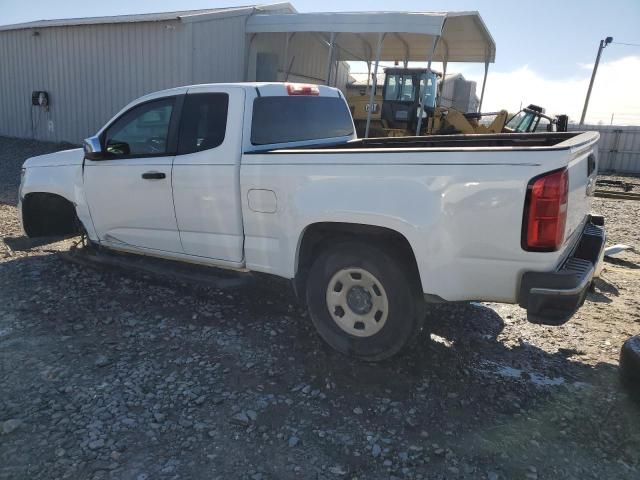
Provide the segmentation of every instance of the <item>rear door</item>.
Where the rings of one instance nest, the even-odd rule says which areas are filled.
[[[86,196],[94,226],[101,241],[115,246],[171,252],[182,252],[173,205],[171,182],[171,170],[176,147],[177,105],[180,97],[175,96],[155,99],[132,107],[109,125],[102,135],[103,150],[110,153],[109,159],[95,161],[85,160],[84,179]]]
[[[186,254],[240,264],[243,259],[243,228],[240,195],[240,148],[242,141],[242,132],[244,105],[244,92],[243,88],[209,85],[189,88],[183,105],[177,154],[173,163],[173,190],[175,209],[180,238]]]

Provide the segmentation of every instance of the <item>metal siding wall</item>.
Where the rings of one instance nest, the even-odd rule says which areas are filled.
[[[126,104],[140,96],[154,91],[181,85],[198,83],[243,81],[247,38],[245,34],[246,15],[189,23],[171,21],[83,25],[0,31],[0,135],[79,143],[86,137],[92,135]],[[326,73],[327,47],[316,35],[296,35],[290,46],[289,57],[295,56],[291,79],[324,84]],[[249,78],[255,78],[255,57],[257,51],[270,51],[282,55],[284,35],[260,35],[254,43],[249,62]],[[50,110],[31,106],[31,92],[35,90],[46,90],[50,97]],[[338,87],[345,90],[348,77],[348,65],[342,61],[338,70]]]
[[[94,133],[114,114],[130,101],[146,93],[184,84],[182,45],[185,26],[176,21],[41,28],[38,36],[33,36],[34,29],[0,32],[0,57],[2,64],[0,71],[0,135],[79,143],[84,138]],[[35,89],[49,92],[51,104],[49,112],[39,107],[31,107],[31,93]],[[53,121],[53,133],[48,128],[48,120]]]
[[[599,162],[599,171],[604,172],[626,173],[631,174],[640,174],[640,127],[636,126],[630,126],[570,125],[568,130],[575,131],[598,131],[601,135],[598,146]]]
[[[197,84],[202,83],[227,82],[236,82],[243,81],[244,73],[245,43],[245,30],[246,16],[237,16],[192,23],[192,68],[193,76],[189,83]]]
[[[0,135],[79,143],[85,138],[93,134],[128,102],[142,95],[158,90],[186,84],[244,81],[247,40],[245,33],[246,15],[189,23],[170,21],[106,24],[40,28],[38,37],[33,35],[36,29],[0,31]],[[322,84],[326,75],[327,47],[316,35],[296,35],[290,46],[290,58],[295,57],[291,79]],[[255,59],[257,51],[272,51],[282,56],[284,35],[258,35],[249,58],[249,78],[255,78]],[[39,107],[31,107],[31,93],[35,89],[49,92],[51,105],[48,112]],[[348,64],[341,62],[338,72],[338,87],[345,90],[348,77]],[[52,121],[53,131],[48,128]]]

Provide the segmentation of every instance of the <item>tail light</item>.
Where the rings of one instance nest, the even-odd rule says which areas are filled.
[[[522,245],[523,249],[531,251],[554,251],[559,249],[563,242],[566,222],[568,202],[568,172],[565,168],[542,175],[533,179],[529,182],[525,204],[523,223]]]
[[[318,87],[313,85],[298,84],[288,83],[286,86],[288,94],[292,96],[297,95],[301,95],[318,96],[320,92]]]

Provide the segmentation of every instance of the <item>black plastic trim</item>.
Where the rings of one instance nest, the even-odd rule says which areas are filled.
[[[529,322],[550,325],[560,325],[567,322],[584,302],[596,268],[603,252],[606,236],[604,228],[591,221],[591,216],[585,225],[580,238],[574,250],[559,266],[554,272],[525,272],[522,276],[518,298],[519,305],[527,310],[527,314]],[[597,223],[604,223],[601,217],[594,217]]]

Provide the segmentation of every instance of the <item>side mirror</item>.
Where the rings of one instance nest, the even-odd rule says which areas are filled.
[[[101,160],[105,158],[100,141],[99,136],[93,136],[85,139],[83,145],[85,154],[85,158],[92,160]]]

